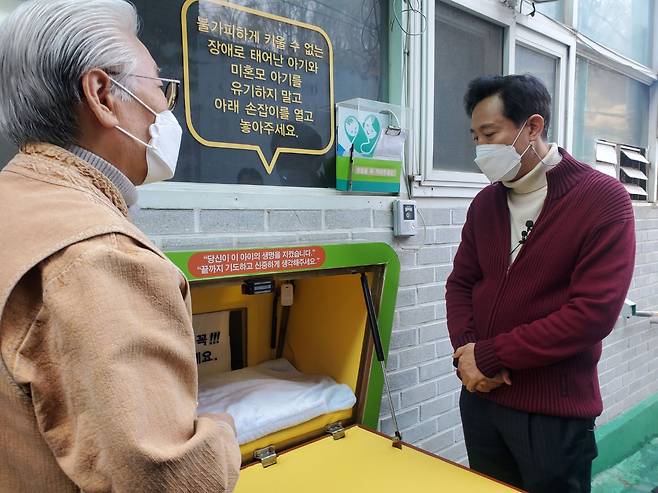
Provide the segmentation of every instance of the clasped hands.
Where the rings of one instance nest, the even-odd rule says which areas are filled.
[[[506,368],[502,370],[492,378],[486,377],[478,368],[476,364],[474,352],[475,343],[469,343],[457,349],[453,355],[454,359],[458,360],[458,375],[466,389],[470,392],[479,392],[488,393],[504,384],[507,385],[512,385],[509,372]]]

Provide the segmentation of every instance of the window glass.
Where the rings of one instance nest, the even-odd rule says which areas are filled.
[[[578,57],[576,80],[576,103],[574,127],[574,156],[591,164],[595,161],[596,141],[601,140],[641,147],[647,147],[648,119],[650,92],[649,87],[635,80]]]
[[[435,52],[434,130],[434,154],[433,165],[435,169],[466,172],[480,172],[473,161],[475,149],[470,132],[470,121],[465,112],[463,104],[463,97],[469,82],[476,77],[486,75],[502,75],[503,61],[503,28],[449,6],[441,2],[436,2]]]

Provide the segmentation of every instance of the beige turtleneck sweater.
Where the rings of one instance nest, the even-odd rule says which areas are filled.
[[[536,166],[527,174],[518,180],[510,182],[504,181],[503,185],[508,188],[508,205],[510,213],[511,238],[510,247],[511,252],[509,262],[511,266],[521,250],[522,246],[519,242],[522,238],[522,231],[527,231],[526,222],[530,220],[536,222],[544,203],[547,193],[547,182],[546,173],[563,159],[559,153],[557,144],[553,143],[549,147],[548,152]]]

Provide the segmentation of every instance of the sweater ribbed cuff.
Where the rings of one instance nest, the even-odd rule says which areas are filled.
[[[475,345],[474,351],[475,361],[478,368],[487,378],[492,378],[496,375],[503,369],[503,365],[497,356],[496,356],[493,339],[488,339],[488,340],[477,342]]]
[[[456,345],[455,350],[469,343],[476,342],[476,337],[474,333],[471,329],[467,329],[460,334],[455,340]]]

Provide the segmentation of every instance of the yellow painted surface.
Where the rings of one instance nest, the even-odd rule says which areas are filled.
[[[309,374],[329,375],[337,382],[347,384],[355,391],[357,383],[367,317],[359,275],[342,275],[302,279],[296,282],[295,301],[290,313],[287,342],[284,354],[299,371]]]
[[[240,447],[243,461],[250,461],[253,457],[253,452],[258,449],[266,447],[275,443],[279,449],[295,442],[296,438],[305,436],[325,430],[327,426],[336,422],[340,421],[344,422],[350,418],[352,414],[352,409],[340,411],[323,415],[301,424],[291,427],[244,444]]]
[[[245,308],[247,309],[247,360],[250,367],[271,359],[270,338],[273,294],[266,294],[247,296],[241,293],[241,284],[229,285],[201,285],[197,284],[192,286],[192,309],[194,314]]]
[[[296,281],[293,305],[290,311],[284,356],[302,373],[331,376],[337,382],[347,384],[355,391],[357,386],[361,354],[365,334],[366,314],[361,287],[358,275],[341,275],[302,279]],[[250,367],[272,358],[270,338],[273,295],[242,295],[240,284],[230,285],[192,285],[193,314],[204,313],[243,308],[247,308],[247,359]],[[284,448],[300,437],[305,437],[337,421],[348,421],[352,416],[352,409],[321,416],[307,422],[272,434],[241,446],[242,458],[250,458],[254,450],[273,444],[279,449]],[[282,318],[279,311],[278,320]]]
[[[358,427],[352,427],[346,431],[346,437],[335,442],[330,436],[278,456],[278,463],[265,469],[257,463],[242,470],[235,492],[240,493],[272,492],[277,493],[326,493],[347,492],[372,493],[441,492],[496,493],[517,491],[511,488],[439,459],[406,447],[400,450],[393,448],[390,440]]]

